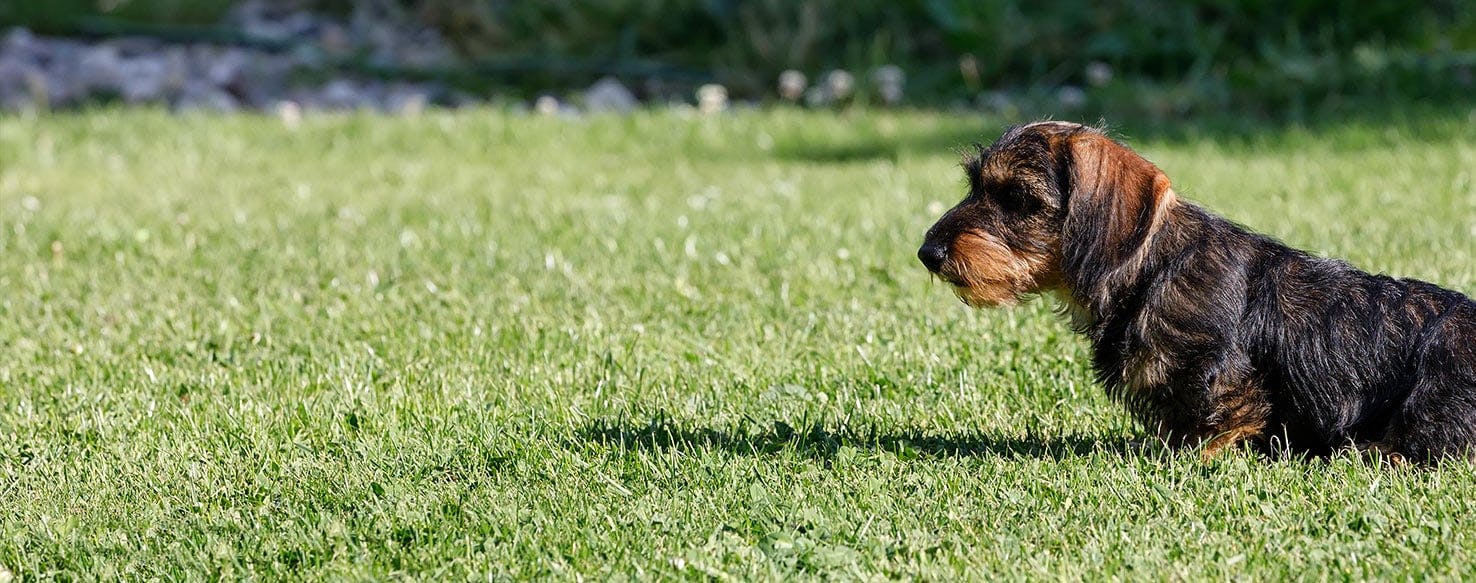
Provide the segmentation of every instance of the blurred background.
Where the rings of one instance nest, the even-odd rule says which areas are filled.
[[[1213,113],[1274,120],[1405,103],[1466,103],[1476,86],[1476,2],[1467,0],[99,0],[0,0],[0,111],[47,111],[125,103],[186,110],[295,112],[323,110],[372,110],[398,113],[489,103],[551,115],[630,110],[643,106],[689,108],[707,112],[788,102],[807,108],[889,107],[975,109],[1011,117],[1039,115],[1124,116],[1161,121]]]

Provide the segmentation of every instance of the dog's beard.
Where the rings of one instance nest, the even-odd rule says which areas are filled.
[[[954,254],[939,270],[939,276],[954,286],[955,295],[967,305],[977,308],[992,308],[1020,304],[1024,298],[1040,291],[1043,285],[1048,286],[1060,278],[1051,276],[1050,264],[1058,263],[1052,255],[1041,253],[1021,253],[1010,249],[996,236],[974,232],[967,232],[956,238]]]
[[[993,283],[984,285],[954,284],[954,293],[962,302],[971,307],[981,309],[1011,306],[1020,303],[1022,294],[1017,291],[1010,285],[1002,283]]]

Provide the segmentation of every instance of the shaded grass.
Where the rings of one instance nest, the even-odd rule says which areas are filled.
[[[156,112],[99,112],[67,117],[0,120],[0,567],[23,576],[144,577],[702,578],[878,577],[1147,578],[1458,576],[1472,572],[1471,466],[1421,472],[1380,470],[1357,459],[1265,460],[1240,452],[1214,462],[1131,444],[1143,435],[1092,383],[1085,346],[1039,301],[1009,311],[969,312],[914,265],[913,250],[937,212],[963,194],[953,148],[998,134],[994,120],[923,113],[828,116],[777,111],[696,120],[662,114],[560,121],[487,112],[436,113],[410,120],[350,116],[311,118],[295,133],[264,117],[172,117]],[[1145,131],[1133,144],[1166,169],[1181,194],[1291,243],[1372,269],[1429,279],[1468,293],[1475,290],[1476,126],[1464,112],[1430,112],[1405,119],[1235,134]]]

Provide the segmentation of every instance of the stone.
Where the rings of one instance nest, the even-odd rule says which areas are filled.
[[[239,104],[232,95],[221,89],[197,80],[189,81],[176,99],[173,107],[176,112],[190,112],[199,111],[215,113],[233,113],[239,109]]]
[[[558,114],[560,112],[561,106],[557,98],[550,95],[542,95],[536,99],[533,106],[533,110],[540,115],[551,116]]]
[[[173,75],[167,56],[149,55],[124,60],[119,63],[117,86],[120,97],[129,103],[135,104],[152,102],[162,99],[170,86]]]
[[[289,100],[283,100],[276,105],[275,110],[277,116],[282,122],[285,127],[290,130],[295,130],[301,125],[303,114],[303,109],[297,102]]]
[[[824,107],[829,105],[835,101],[827,87],[820,85],[811,88],[804,93],[804,101],[806,106],[813,107]]]
[[[440,92],[440,98],[434,101],[439,105],[450,108],[461,108],[474,106],[484,101],[474,94],[460,90],[453,90],[447,91],[443,89]],[[526,114],[527,105],[521,102],[513,104],[515,108],[521,108]]]
[[[431,103],[430,92],[421,86],[405,84],[397,84],[389,89],[384,99],[384,110],[398,115],[414,117],[423,113]]]
[[[85,49],[77,63],[78,80],[84,91],[92,93],[104,92],[108,93],[117,92],[120,84],[120,69],[122,62],[119,52],[115,46],[104,43]]]
[[[359,86],[350,80],[339,78],[331,81],[323,87],[319,93],[319,103],[323,108],[341,110],[356,109],[366,105],[366,100]]]
[[[836,101],[843,100],[851,96],[855,86],[855,80],[852,74],[844,70],[837,69],[828,72],[824,77],[824,85],[831,98]]]
[[[163,48],[160,41],[145,37],[118,37],[107,41],[115,46],[122,58],[127,59],[156,54]]]
[[[808,81],[804,73],[797,70],[790,69],[782,72],[778,79],[778,92],[781,98],[793,102],[800,100],[803,96],[807,87]]]
[[[903,100],[906,75],[902,68],[894,65],[885,65],[876,69],[872,74],[872,79],[878,95],[882,102],[888,105],[897,105]]]
[[[218,87],[227,88],[235,87],[244,80],[243,78],[250,61],[245,51],[235,48],[227,48],[216,53],[213,58],[209,58],[205,65],[205,77],[208,82]]]
[[[1084,75],[1090,85],[1094,87],[1102,87],[1110,84],[1113,79],[1114,74],[1111,66],[1103,62],[1092,62],[1087,65],[1084,71]]]
[[[235,4],[227,20],[248,36],[263,41],[283,43],[311,36],[317,24],[317,19],[313,14],[291,9],[287,5],[259,0],[246,0]]]
[[[1075,110],[1084,106],[1087,101],[1087,96],[1084,90],[1078,87],[1072,86],[1063,86],[1057,92],[1056,98],[1058,103],[1063,109],[1070,110]]]
[[[405,24],[404,13],[384,3],[354,3],[352,20],[336,19],[311,10],[311,4],[295,0],[239,0],[234,3],[224,25],[242,31],[251,38],[284,43],[283,50],[272,51],[197,43],[189,45],[165,43],[148,37],[122,37],[99,40],[77,40],[39,36],[24,28],[0,29],[0,109],[58,108],[86,102],[91,98],[116,96],[131,104],[166,102],[175,110],[233,111],[243,108],[271,112],[286,98],[305,110],[370,108],[413,116],[448,96],[447,92],[434,85],[419,83],[391,83],[334,78],[294,88],[288,87],[300,69],[323,70],[362,49],[394,66],[435,66],[456,60],[450,44],[433,28]],[[639,104],[629,90],[612,79],[593,85],[586,98],[600,110],[629,111]],[[555,114],[576,115],[578,110],[556,101]],[[479,98],[461,95],[456,103],[482,102]]]
[[[726,88],[719,84],[706,84],[699,87],[696,92],[699,112],[709,115],[719,113],[728,108],[728,93]]]
[[[1008,115],[1012,115],[1017,112],[1017,107],[1014,99],[1009,92],[999,90],[982,92],[978,98],[978,105],[986,110],[997,113]]]
[[[7,53],[0,53],[0,109],[9,110],[27,109],[36,104],[33,85],[38,82],[45,83],[45,76],[41,70],[31,63]]]
[[[604,77],[584,92],[584,107],[592,113],[627,113],[636,109],[639,104],[634,94],[619,81],[612,77]]]
[[[43,45],[32,32],[23,27],[16,27],[7,32],[0,42],[0,53],[16,58],[34,62],[39,60],[45,49]]]
[[[330,55],[339,56],[347,55],[354,50],[354,41],[344,26],[334,23],[329,23],[322,26],[319,31],[318,42],[324,52]]]
[[[52,58],[49,66],[42,69],[42,73],[31,80],[30,89],[36,103],[50,108],[73,104],[83,99],[89,94],[89,90],[80,71],[81,65],[78,59],[81,51],[65,51],[65,55]]]

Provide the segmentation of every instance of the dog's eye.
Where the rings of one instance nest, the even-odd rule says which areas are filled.
[[[1039,201],[1029,195],[1016,187],[1009,187],[1001,189],[996,193],[995,198],[1002,210],[1007,212],[1022,213],[1033,211],[1039,206]]]

